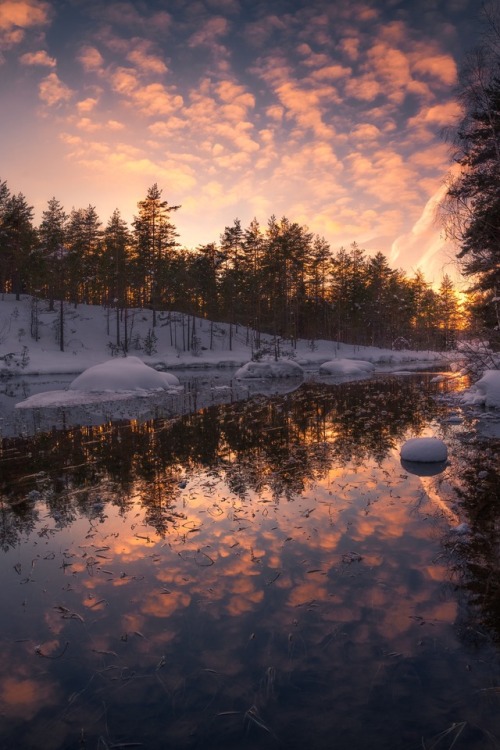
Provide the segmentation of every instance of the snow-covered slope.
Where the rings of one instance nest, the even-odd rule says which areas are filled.
[[[65,308],[65,351],[61,352],[56,336],[58,325],[58,310],[50,312],[45,301],[38,301],[38,342],[31,336],[33,304],[30,297],[24,295],[17,303],[13,295],[3,295],[0,299],[0,371],[25,374],[70,373],[78,374],[91,366],[108,360],[116,352],[116,311],[96,306],[79,305],[76,309],[68,304]],[[233,327],[231,333],[227,324],[196,319],[194,330],[194,351],[189,349],[188,340],[193,341],[193,319],[179,313],[160,313],[156,328],[152,328],[152,312],[148,310],[129,310],[127,323],[130,343],[128,353],[154,366],[159,365],[166,369],[181,367],[240,367],[252,359],[251,331],[242,326]],[[442,361],[442,356],[435,352],[416,352],[353,346],[327,341],[299,341],[294,351],[287,342],[279,344],[279,354],[283,359],[291,356],[303,367],[317,367],[322,363],[337,358],[363,360],[382,365],[416,362]],[[261,338],[262,350],[267,347],[271,360],[275,351],[275,343],[270,335]],[[121,318],[119,331],[123,336],[124,322]]]

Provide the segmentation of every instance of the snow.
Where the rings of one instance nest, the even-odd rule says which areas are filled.
[[[421,438],[413,438],[407,441],[401,448],[400,454],[403,461],[423,463],[437,463],[446,461],[448,456],[446,444],[440,439],[433,437],[423,437]]]
[[[278,361],[248,362],[236,371],[235,376],[236,379],[271,378],[278,378],[303,377],[304,371],[300,365],[291,360],[276,360]]]
[[[261,360],[254,362],[255,336],[253,331],[243,326],[210,321],[174,312],[157,312],[157,326],[153,328],[153,311],[145,309],[127,310],[128,357],[116,345],[117,323],[122,338],[125,329],[122,311],[117,321],[117,311],[99,306],[65,304],[64,352],[60,350],[56,335],[58,328],[58,311],[49,309],[48,301],[36,301],[38,328],[36,341],[32,336],[33,299],[23,294],[18,302],[12,294],[0,295],[0,382],[12,384],[0,389],[0,409],[15,409],[29,431],[58,420],[57,410],[63,409],[67,423],[99,423],[108,419],[133,417],[135,412],[146,415],[161,413],[167,416],[191,410],[190,395],[172,380],[173,369],[184,379],[202,376],[208,382],[196,396],[198,406],[226,402],[256,394],[268,395],[294,391],[305,378],[315,377],[320,367],[329,362],[329,376],[337,367],[343,380],[370,376],[375,367],[388,371],[426,367],[446,362],[442,352],[395,350],[346,344],[328,340],[299,340],[293,344],[262,333],[259,338]],[[3,413],[0,417],[2,434],[15,429],[16,420],[8,421]],[[146,346],[153,330],[156,338],[154,352]],[[233,376],[239,367],[238,380]]]
[[[320,365],[319,370],[320,374],[338,377],[361,377],[371,375],[375,369],[375,365],[371,362],[362,360],[354,360],[342,358],[325,362]]]
[[[500,370],[486,370],[483,375],[464,395],[463,402],[470,405],[483,405],[487,408],[500,409]]]
[[[70,383],[70,390],[95,392],[110,391],[127,391],[165,389],[179,384],[179,380],[175,375],[165,372],[159,372],[150,367],[137,357],[133,356],[112,359],[97,365],[91,366]]]
[[[18,302],[14,295],[7,294],[0,296],[0,376],[40,374],[81,374],[86,368],[108,360],[116,342],[116,310],[82,304],[75,308],[67,304],[65,311],[65,351],[61,352],[55,333],[57,329],[57,311],[49,311],[47,302],[38,300],[39,339],[35,341],[30,334],[31,326],[31,298],[24,294]],[[170,312],[157,313],[157,325],[154,330],[157,339],[155,351],[148,355],[145,349],[145,341],[152,328],[152,310],[132,309],[127,311],[127,325],[130,337],[128,354],[136,356],[146,363],[168,370],[183,368],[200,369],[215,368],[239,368],[250,361],[254,352],[252,331],[243,326],[233,326],[231,336],[228,324],[196,318],[194,324],[196,345],[192,351],[188,345],[188,324],[193,333],[193,318],[180,313]],[[345,359],[363,361],[399,370],[403,364],[441,364],[445,359],[440,352],[381,349],[321,340],[313,341],[299,340],[293,349],[289,342],[277,341],[271,336],[261,335],[261,348],[272,354],[278,349],[279,360],[284,360],[293,355],[295,363],[306,369],[317,369],[323,363]],[[120,329],[123,334],[124,321],[120,320]]]

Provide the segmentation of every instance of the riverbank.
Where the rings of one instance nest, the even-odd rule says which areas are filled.
[[[117,322],[117,311],[97,306],[79,305],[76,309],[68,305],[65,309],[64,351],[60,350],[58,339],[59,325],[58,310],[50,311],[47,302],[40,300],[35,304],[30,296],[23,296],[16,302],[14,295],[3,295],[0,301],[0,376],[48,374],[56,375],[80,373],[91,366],[123,354],[123,349],[116,343],[122,340],[125,322],[122,315]],[[213,322],[178,313],[159,313],[156,328],[152,324],[152,310],[128,310],[127,318],[128,354],[139,357],[148,364],[166,369],[183,369],[238,368],[256,356],[254,332],[246,327]],[[376,347],[352,345],[322,340],[313,341],[301,340],[292,348],[289,343],[263,335],[260,342],[259,355],[292,358],[304,368],[315,368],[328,361],[337,358],[363,359],[379,366],[441,364],[454,358],[439,352],[390,349]]]

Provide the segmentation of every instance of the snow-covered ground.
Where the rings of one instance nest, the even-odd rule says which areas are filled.
[[[486,370],[483,375],[469,390],[464,396],[463,400],[465,404],[482,405],[489,409],[500,409],[500,370]]]
[[[76,309],[68,304],[65,309],[65,351],[61,352],[56,338],[58,314],[57,310],[50,312],[46,301],[38,301],[38,342],[32,336],[32,299],[23,295],[18,303],[12,294],[0,298],[0,373],[45,374],[79,374],[89,367],[110,359],[115,351],[117,323],[115,311],[96,306],[79,305]],[[187,345],[189,323],[192,338],[192,318],[178,313],[159,313],[157,327],[152,328],[152,312],[148,310],[129,310],[128,314],[129,354],[138,357],[148,364],[170,370],[176,368],[242,367],[252,359],[251,331],[242,326],[233,327],[231,336],[228,324],[211,322],[201,319],[195,321],[195,351],[191,351]],[[441,354],[429,351],[400,351],[343,344],[330,341],[311,341],[301,340],[293,350],[287,341],[279,344],[279,354],[282,359],[291,358],[303,368],[318,368],[320,364],[337,359],[363,360],[381,367],[438,363],[444,361]],[[272,362],[276,344],[271,336],[262,336],[262,349],[267,348]],[[125,325],[122,318],[119,322],[121,336]],[[155,350],[148,354],[148,343]]]

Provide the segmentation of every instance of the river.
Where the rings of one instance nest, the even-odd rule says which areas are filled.
[[[453,391],[457,383],[418,373],[404,376],[385,375],[353,383],[305,382],[276,393],[241,392],[224,380],[207,390],[207,376],[185,384],[182,410],[156,400],[153,407],[113,419],[30,414],[16,430],[5,420],[0,453],[0,654],[0,747],[5,749],[114,748],[227,748],[348,749],[487,748],[500,739],[500,598],[494,570],[497,540],[496,519],[486,499],[498,491],[497,442],[482,444],[471,421],[459,413]],[[436,434],[449,445],[449,465],[437,476],[419,476],[402,467],[398,450],[407,437]],[[12,382],[3,399],[20,400],[31,389]]]

